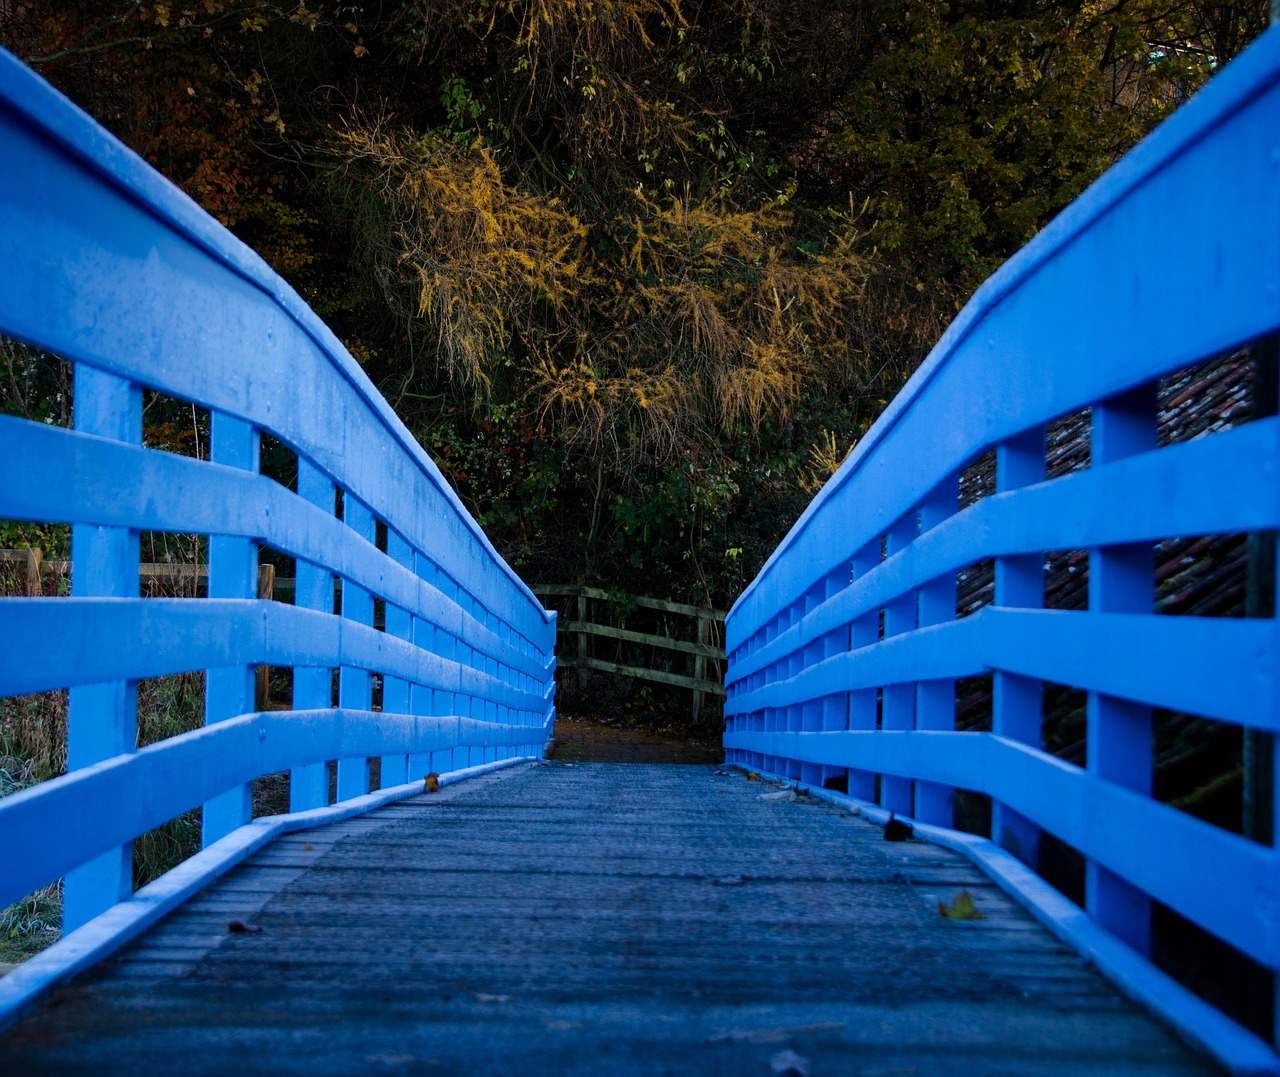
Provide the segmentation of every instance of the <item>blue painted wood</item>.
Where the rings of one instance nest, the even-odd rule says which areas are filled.
[[[402,678],[387,676],[383,680],[382,709],[387,713],[410,714],[410,683]],[[408,755],[384,755],[380,761],[380,787],[385,788],[408,782]],[[385,606],[385,631],[399,639],[412,640],[412,616],[409,611],[390,603]],[[412,569],[413,550],[409,543],[393,530],[387,530],[387,555],[399,564]]]
[[[214,533],[209,539],[208,562],[208,599],[253,599],[257,597],[258,548],[251,539]],[[246,663],[209,669],[206,674],[205,723],[212,724],[254,710],[254,668]],[[211,417],[210,458],[213,462],[253,472],[259,469],[260,435],[252,426],[230,415],[214,411]],[[251,789],[247,784],[224,791],[204,804],[202,812],[202,845],[207,847],[252,819]]]
[[[68,700],[68,768],[83,767],[133,749],[136,743],[137,707],[136,679],[124,678],[73,687]],[[79,594],[125,597],[138,595],[139,532],[126,526],[102,526],[80,523],[72,528],[72,584]],[[142,393],[135,383],[82,365],[76,369],[75,396],[86,402],[74,412],[77,429],[84,433],[138,444],[142,435]],[[63,923],[72,931],[127,896],[132,886],[132,841],[126,841],[70,871],[65,881]]]
[[[1095,690],[1088,693],[1087,712],[1088,767],[1091,772],[1145,795],[1151,795],[1153,782],[1153,727],[1151,707],[1139,701],[1111,696]],[[1097,546],[1089,552],[1089,611],[1150,614],[1154,607],[1154,551],[1149,543]],[[1091,455],[1094,462],[1103,463],[1151,451],[1157,444],[1157,402],[1153,384],[1095,404],[1092,413]],[[1151,903],[1148,896],[1102,864],[1092,860],[1086,863],[1086,906],[1099,922],[1145,957],[1151,949]]]
[[[1041,698],[1042,682],[1006,668],[994,668],[992,675],[992,732],[1038,747],[1042,744]],[[1030,553],[995,557],[993,604],[998,607],[1034,609],[1044,606],[1043,550]],[[1041,482],[1045,477],[1046,440],[1044,426],[1037,426],[999,444],[996,449],[996,492],[1004,493]],[[1032,821],[998,800],[992,804],[992,838],[996,843],[1032,867],[1038,862],[1039,829]]]
[[[259,775],[288,770],[292,810],[311,810],[328,802],[328,765],[338,762],[338,799],[356,803],[368,787],[368,757],[381,757],[384,784],[422,777],[429,765],[539,755],[554,717],[554,619],[500,557],[440,474],[333,334],[263,262],[183,195],[7,53],[0,52],[0,159],[19,165],[0,169],[0,332],[57,353],[76,364],[74,432],[0,416],[0,518],[67,522],[73,529],[73,597],[0,600],[0,636],[15,645],[0,668],[0,695],[71,688],[70,773],[0,802],[0,904],[66,874],[68,926],[81,924],[129,894],[131,839],[182,812],[202,804],[206,844],[241,827],[249,818],[248,784]],[[136,681],[191,670],[207,670],[206,728],[141,751],[135,751]],[[209,598],[139,598],[137,536],[142,529],[208,535]],[[145,386],[211,410],[212,462],[141,448],[140,400]],[[256,598],[257,550],[264,543],[297,559],[296,607]],[[257,665],[294,667],[293,710],[254,716],[252,670]],[[258,444],[264,431],[298,454],[297,494],[258,474]],[[383,709],[371,710],[371,678],[383,678]],[[375,546],[376,520],[387,525],[388,553]],[[374,628],[374,604],[385,603],[387,631]],[[331,693],[339,670],[341,708]]]
[[[372,680],[370,670],[357,665],[342,664],[339,670],[339,707],[355,710],[370,710],[372,703]],[[368,758],[362,757],[337,760],[336,797],[341,801],[366,794],[370,788],[370,771]],[[373,595],[350,579],[344,579],[341,594],[341,616],[362,625],[372,626],[374,618]],[[355,534],[371,545],[375,541],[376,525],[372,512],[352,494],[344,492],[343,505],[345,522]]]
[[[295,563],[295,603],[296,607],[334,613],[334,574],[321,565],[299,556]],[[307,811],[327,805],[329,801],[327,764],[319,762],[294,767],[290,774],[290,812]],[[299,710],[318,709],[332,705],[332,669],[326,666],[296,665],[293,671],[292,708]],[[298,458],[297,496],[318,507],[324,517],[332,517],[336,500],[335,485],[322,472],[304,459]]]
[[[317,711],[271,712],[242,715],[73,772],[6,798],[0,816],[0,844],[11,857],[0,881],[0,899],[8,903],[77,864],[121,843],[125,836],[143,832],[212,797],[217,791],[301,763],[411,749],[442,751],[455,744],[522,746],[529,744],[529,729],[453,716],[419,718],[375,712],[328,708]],[[532,729],[535,742],[541,743],[549,729]],[[183,775],[183,781],[172,781],[174,772]]]
[[[993,839],[1034,866],[1041,831],[1051,832],[1086,855],[1088,913],[1140,955],[1150,948],[1150,903],[1158,900],[1274,971],[1280,968],[1280,854],[1152,800],[1151,711],[1160,706],[1273,733],[1280,730],[1280,628],[1276,620],[1156,616],[1152,544],[1177,536],[1280,531],[1280,425],[1268,418],[1188,444],[1157,446],[1154,391],[1159,378],[1280,331],[1280,30],[1274,28],[1066,211],[978,291],[910,382],[817,497],[734,606],[727,620],[726,753],[732,761],[812,782],[847,770],[851,794],[932,823],[951,823],[950,790],[968,789],[993,798]],[[1088,693],[1087,769],[1058,760],[1041,750],[1041,689],[1045,681]],[[1045,553],[1074,548],[1090,552],[1089,609],[1043,610]],[[1085,470],[1046,479],[1044,428],[1085,408],[1092,408],[1092,459]],[[992,733],[954,731],[955,679],[990,674],[994,690]],[[995,562],[994,604],[956,621],[956,572],[988,559]],[[994,449],[998,492],[959,510],[956,474]],[[828,700],[848,700],[846,722],[793,721]]]

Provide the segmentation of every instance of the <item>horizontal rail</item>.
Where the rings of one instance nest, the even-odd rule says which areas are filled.
[[[1274,607],[1275,565],[1268,555],[1280,530],[1280,422],[1274,375],[1280,349],[1280,29],[1271,29],[981,287],[915,375],[812,503],[727,615],[727,761],[848,794],[933,827],[955,825],[958,790],[991,798],[991,839],[1034,868],[1045,833],[1083,854],[1086,912],[1140,957],[1151,953],[1153,902],[1167,906],[1273,974],[1280,970],[1280,799],[1265,774],[1280,761],[1280,628]],[[1258,842],[1155,800],[1153,741],[1159,709],[1241,728]],[[1176,616],[1157,612],[1155,550],[1166,542],[1236,534],[1247,539],[1249,617]],[[1194,386],[1198,366],[1224,358],[1254,379],[1255,411],[1251,421],[1169,445],[1160,387],[1172,374]],[[1044,748],[1045,689],[1060,686],[1080,692],[1086,725],[1079,767]],[[1046,609],[1046,572],[1065,550],[1087,575],[1072,610]],[[990,678],[990,727],[957,733],[957,709],[969,678]],[[1046,429],[1070,421],[1079,431],[1080,470],[1051,474]],[[994,491],[961,503],[961,475],[980,466],[995,477]],[[985,596],[958,590],[976,574],[992,581]]]
[[[537,755],[550,732],[544,725],[522,726],[450,716],[412,716],[338,709],[245,714],[93,765],[6,797],[0,817],[0,846],[12,855],[0,884],[0,907],[21,897],[84,862],[203,803],[229,787],[307,763],[403,751],[424,754],[447,752],[458,744],[509,749],[509,756]],[[184,775],[180,784],[165,780],[172,772]]]
[[[651,633],[644,633],[583,621],[561,622],[561,630],[566,633],[581,633],[631,642],[635,642],[662,649],[720,659],[724,658],[723,648],[689,641],[677,640]]]
[[[723,622],[727,612],[706,607],[641,596],[626,596],[601,589],[580,585],[537,585],[532,589],[539,597],[580,596],[592,599],[630,603],[640,607]]]
[[[586,656],[577,657],[572,656],[561,659],[561,666],[566,669],[583,668],[646,680],[714,695],[724,696],[724,687],[717,682],[645,667],[632,666]]]
[[[201,806],[204,845],[211,846],[251,822],[250,781],[288,770],[291,812],[364,802],[371,788],[371,757],[379,757],[382,786],[541,753],[554,718],[555,618],[501,558],[443,477],[336,337],[265,263],[196,205],[10,55],[0,51],[0,158],[13,165],[0,172],[0,333],[74,364],[74,430],[0,416],[0,518],[71,525],[71,597],[0,597],[0,636],[13,645],[0,669],[0,696],[68,689],[67,774],[0,800],[0,904],[65,875],[64,928],[71,932],[130,898],[132,839],[183,812]],[[196,671],[204,673],[203,728],[137,750],[138,680]],[[143,390],[208,410],[210,459],[194,459],[142,446]],[[140,565],[141,532],[199,535],[208,564],[166,567]],[[254,683],[265,666],[292,668],[292,709],[257,714]],[[297,457],[296,490],[259,473],[263,434]],[[293,604],[272,601],[271,568],[258,568],[264,547],[294,560]],[[199,579],[199,596],[141,598],[144,580]]]

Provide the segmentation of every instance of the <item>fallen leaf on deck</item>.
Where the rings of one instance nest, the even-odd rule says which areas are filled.
[[[938,900],[938,912],[944,918],[956,920],[976,920],[984,918],[984,914],[976,909],[972,896],[967,890],[961,890],[949,905],[944,901]]]
[[[261,933],[263,929],[259,926],[248,924],[238,919],[230,920],[227,926],[230,933],[241,934],[256,934]]]
[[[806,1057],[798,1054],[790,1048],[774,1055],[770,1062],[772,1072],[783,1077],[809,1077],[811,1070],[811,1061]]]
[[[304,844],[304,851],[314,851],[313,845],[309,842]]]
[[[440,787],[439,782],[439,773],[432,772],[426,775],[424,780],[425,792],[430,793],[438,792]]]
[[[747,781],[760,781],[761,779],[759,773],[755,772],[749,772],[747,775]]]

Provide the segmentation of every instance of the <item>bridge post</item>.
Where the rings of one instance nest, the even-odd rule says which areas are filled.
[[[953,679],[918,681],[917,690],[916,728],[920,730],[953,731],[955,724],[955,683]],[[919,591],[919,627],[923,628],[954,620],[956,614],[957,588],[956,573],[950,572],[923,585]],[[950,787],[927,781],[917,781],[914,817],[923,822],[950,828],[954,824],[953,791]],[[955,514],[959,507],[959,473],[953,473],[925,497],[920,508],[920,530],[923,534]]]
[[[796,727],[805,732],[822,730],[824,721],[824,699],[805,701],[800,707],[800,716]],[[819,578],[805,593],[801,616],[806,615],[822,603],[827,593],[826,578]],[[801,781],[810,785],[822,785],[825,768],[819,763],[801,762],[795,776]],[[804,648],[802,662],[806,668],[821,661],[827,655],[823,640],[816,640]]]
[[[855,690],[849,693],[848,730],[876,730],[878,717],[877,688]],[[873,610],[853,620],[850,626],[850,651],[875,644],[879,637],[879,610]],[[881,564],[882,542],[878,537],[854,553],[851,564],[851,580],[857,580]],[[876,801],[876,775],[869,771],[850,769],[848,776],[848,795],[872,802]]]
[[[1152,707],[1090,690],[1087,697],[1087,768],[1099,777],[1148,796],[1153,782]],[[1154,550],[1151,542],[1096,548],[1089,553],[1089,611],[1093,613],[1152,613],[1154,604]],[[1095,467],[1157,447],[1157,406],[1155,386],[1151,384],[1095,405],[1092,412],[1091,464]],[[1143,955],[1149,955],[1151,940],[1151,899],[1091,859],[1086,864],[1086,907],[1101,924]],[[1124,654],[1107,654],[1101,660],[1120,664],[1128,660]]]
[[[384,676],[382,708],[385,713],[406,714],[410,712],[410,683],[402,679]],[[380,783],[383,789],[408,782],[408,754],[381,756]],[[413,618],[409,612],[388,602],[385,608],[385,630],[387,634],[406,640],[412,640]],[[414,554],[411,544],[392,528],[387,528],[387,555],[396,562],[412,571]]]
[[[821,701],[822,715],[820,729],[825,730],[844,730],[847,726],[849,711],[849,693],[845,692],[824,697]],[[847,627],[829,633],[823,637],[819,660],[824,660],[847,650],[849,634]],[[826,576],[823,600],[830,599],[850,585],[850,572],[846,565]],[[843,778],[846,790],[848,781],[848,769],[825,764],[820,771],[821,784],[825,787],[829,778]]]
[[[208,593],[210,599],[252,599],[258,596],[258,550],[255,542],[240,536],[210,535]],[[238,665],[207,670],[205,724],[210,725],[255,710],[255,666]],[[210,458],[212,462],[255,472],[259,469],[260,436],[256,428],[242,420],[215,410],[211,416]],[[202,814],[202,845],[208,846],[252,819],[251,786],[246,784],[220,794],[204,804]]]
[[[343,664],[339,673],[339,707],[368,712],[372,705],[372,680],[370,671]],[[366,757],[337,760],[336,798],[339,802],[363,795],[370,790],[370,766]],[[341,616],[361,624],[372,626],[374,605],[372,594],[344,578],[342,584]],[[372,511],[349,491],[343,491],[344,521],[355,533],[372,544],[376,539],[376,522]]]
[[[70,688],[69,695],[67,768],[69,772],[136,749],[137,708],[136,681],[128,680]],[[72,524],[72,593],[77,597],[139,597],[139,532],[127,528]],[[139,385],[77,362],[74,387],[75,430],[132,444],[142,443],[142,395]],[[64,877],[63,933],[74,930],[131,894],[133,849],[132,841],[90,860]]]
[[[886,685],[882,690],[882,727],[886,730],[913,730],[916,722],[916,685],[913,681]],[[909,590],[886,605],[884,609],[884,639],[915,630],[917,626],[918,608],[917,591]],[[881,806],[910,817],[914,809],[914,782],[909,778],[885,775],[881,779]],[[919,509],[913,508],[888,530],[885,541],[885,556],[890,556],[906,548],[920,535]]]
[[[1038,747],[1042,745],[1042,683],[1037,679],[998,670],[993,675],[992,729],[995,734]],[[996,483],[997,494],[1041,482],[1045,477],[1046,444],[1044,426],[1038,426],[997,446]],[[1044,598],[1043,553],[995,558],[994,605],[1028,609],[1042,609]],[[992,804],[992,839],[1033,868],[1037,865],[1040,830],[1030,821],[998,801]]]
[[[318,610],[331,615],[334,611],[334,575],[322,567],[299,558],[296,563],[295,604],[300,608]],[[327,805],[329,798],[328,767],[325,761],[294,767],[290,776],[290,811],[297,812]],[[292,708],[296,710],[327,709],[333,706],[332,670],[324,667],[294,667]],[[329,477],[299,455],[297,486],[298,496],[333,516],[336,506],[336,487]]]
[[[415,645],[427,651],[442,654],[439,640],[444,634],[438,632],[432,623],[415,615],[411,620],[412,639]],[[433,690],[427,686],[414,683],[409,685],[409,699],[410,713],[416,716],[424,716],[441,713],[433,708]],[[431,751],[410,754],[407,761],[408,777],[413,780],[424,778],[428,773],[440,770]],[[425,554],[414,551],[411,567],[419,578],[427,582],[435,580],[435,566]]]

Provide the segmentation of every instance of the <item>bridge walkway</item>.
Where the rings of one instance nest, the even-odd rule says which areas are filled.
[[[276,840],[106,963],[65,988],[0,1040],[0,1074],[214,1074],[626,1074],[961,1075],[1202,1074],[1217,1072],[1130,1004],[959,855],[922,842],[886,843],[881,828],[816,799],[765,799],[775,788],[713,766],[543,763],[504,770],[344,822]],[[936,903],[970,891],[982,920],[944,920]]]

